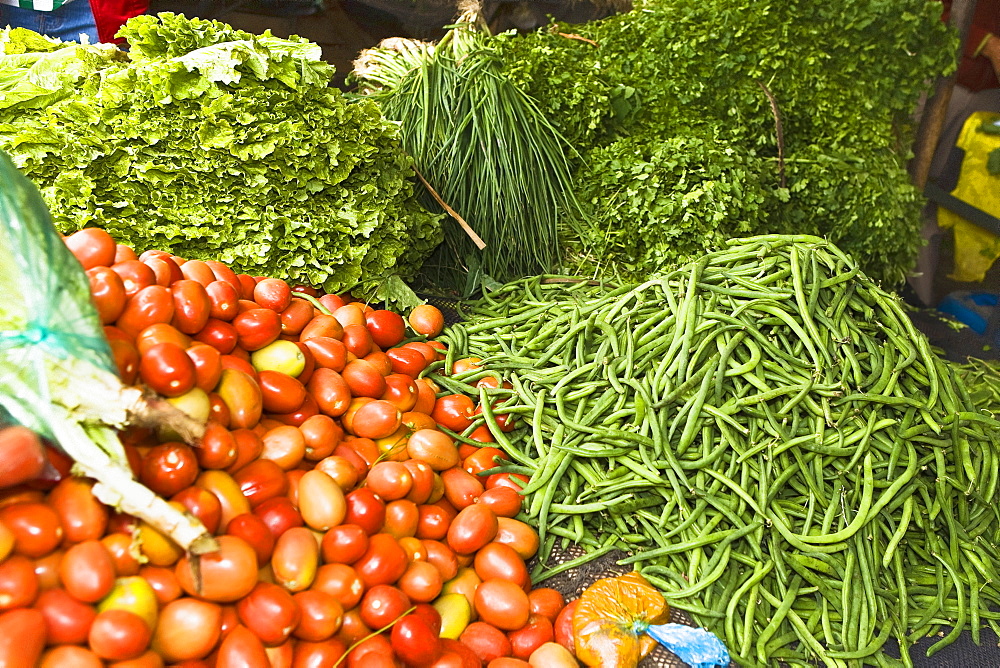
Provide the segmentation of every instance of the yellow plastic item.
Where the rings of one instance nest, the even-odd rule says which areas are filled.
[[[983,122],[990,122],[1000,119],[1000,114],[982,111],[971,114],[964,124],[956,144],[965,151],[957,186],[950,194],[996,217],[1000,217],[1000,177],[989,173],[986,164],[990,152],[1000,147],[1000,136],[976,131]],[[949,278],[960,281],[982,281],[986,273],[1000,256],[1000,237],[980,227],[943,207],[938,207],[938,222],[941,228],[954,228],[955,250],[955,267]]]
[[[643,631],[650,625],[667,623],[669,616],[669,607],[661,593],[636,571],[620,576],[598,580],[581,594],[573,619],[573,630],[577,658],[586,666],[606,668],[633,668],[656,646],[656,641]]]

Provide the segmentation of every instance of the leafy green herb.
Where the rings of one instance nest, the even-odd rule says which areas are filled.
[[[940,19],[941,4],[924,0],[854,0],[844,3],[798,0],[733,3],[726,0],[645,0],[633,11],[583,25],[557,24],[523,37],[497,37],[508,74],[540,103],[544,113],[578,150],[575,180],[581,201],[592,205],[588,241],[625,226],[641,246],[591,245],[592,257],[608,275],[634,276],[697,256],[702,246],[685,242],[665,251],[663,240],[671,235],[692,241],[751,233],[796,232],[828,237],[854,256],[870,276],[895,285],[912,269],[920,245],[919,214],[922,200],[905,171],[914,130],[911,113],[928,82],[954,68],[955,37]],[[659,215],[623,216],[619,209],[625,193],[634,193]],[[779,150],[774,113],[764,87],[774,96],[783,127],[784,186],[778,163]],[[656,148],[669,145],[686,170],[664,169],[666,163],[651,158]],[[712,180],[720,197],[739,198],[744,184],[750,196],[732,203],[692,196]],[[728,151],[740,156],[739,168],[723,160],[721,169],[712,166]],[[660,173],[660,188],[648,186],[647,168]],[[578,241],[565,234],[563,242],[576,252]],[[724,208],[729,214],[724,221],[716,216]]]
[[[480,249],[454,219],[445,224],[445,242],[424,269],[434,284],[471,294],[487,282],[552,271],[559,259],[558,227],[580,216],[580,209],[573,194],[566,144],[534,102],[504,74],[502,61],[474,11],[468,11],[437,45],[395,40],[362,54],[352,76],[362,91],[377,101],[387,117],[400,122],[404,145],[428,183],[486,244]],[[429,192],[423,200],[434,207]]]

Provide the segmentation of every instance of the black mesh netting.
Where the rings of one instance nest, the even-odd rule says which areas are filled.
[[[945,630],[934,636],[922,639],[915,643],[910,651],[914,668],[1000,668],[1000,640],[987,626],[981,630],[981,645],[974,644],[971,632],[966,631],[952,644],[943,648],[932,657],[925,657],[926,650],[944,635]],[[578,598],[583,590],[601,578],[621,575],[631,570],[631,566],[616,563],[627,554],[620,551],[614,551],[587,563],[552,576],[539,584],[560,591],[568,602]],[[689,668],[687,664],[659,645],[651,655],[641,662],[639,668]],[[441,309],[447,324],[454,324],[462,320],[458,302],[454,299],[421,294],[421,298]],[[571,545],[566,550],[553,549],[546,562],[546,566],[550,568],[584,555],[583,548]],[[683,611],[671,608],[671,622],[695,626],[693,620]],[[898,649],[891,639],[885,646],[886,654],[899,658]]]
[[[623,575],[631,570],[631,566],[616,563],[627,554],[620,551],[613,551],[594,560],[550,577],[539,584],[556,590],[563,594],[567,602],[574,600],[580,596],[584,590],[599,579]],[[639,668],[687,668],[687,664],[661,646],[657,646],[652,653],[639,664]],[[565,550],[554,548],[546,562],[547,567],[553,567],[584,555],[584,550],[576,546],[571,546]],[[670,622],[695,626],[692,620],[685,612],[670,607]]]

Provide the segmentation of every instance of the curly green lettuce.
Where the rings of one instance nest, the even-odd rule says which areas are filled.
[[[221,260],[241,272],[274,276],[336,292],[358,288],[374,296],[385,283],[409,279],[441,238],[440,217],[424,210],[414,198],[411,160],[402,149],[398,131],[371,102],[351,102],[331,84],[334,68],[322,60],[320,46],[300,38],[279,39],[268,33],[253,35],[218,22],[165,13],[131,19],[120,32],[130,45],[128,56],[109,45],[64,44],[42,53],[37,34],[17,30],[0,32],[0,91],[17,90],[18,96],[0,95],[0,147],[9,152],[18,168],[40,187],[57,227],[65,234],[87,226],[99,226],[138,251],[156,247],[189,258]]]

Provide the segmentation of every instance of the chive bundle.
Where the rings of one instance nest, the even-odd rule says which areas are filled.
[[[558,228],[567,218],[581,214],[571,183],[566,143],[541,112],[534,101],[502,74],[502,63],[475,11],[467,11],[437,45],[394,39],[366,52],[355,65],[353,77],[362,92],[378,101],[386,118],[400,122],[404,147],[414,159],[417,170],[448,205],[461,216],[486,244],[481,251],[455,221],[445,225],[445,243],[425,266],[434,282],[469,295],[482,285],[552,271],[559,259]],[[428,192],[425,204],[435,206]]]

